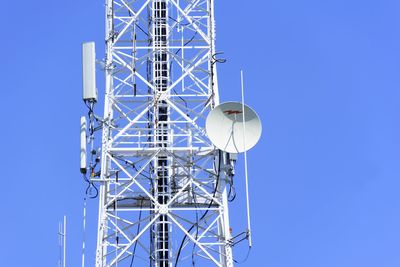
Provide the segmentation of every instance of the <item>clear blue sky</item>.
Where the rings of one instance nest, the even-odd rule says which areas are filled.
[[[220,92],[223,100],[240,100],[239,69],[245,69],[247,103],[255,108],[263,119],[264,131],[260,144],[249,153],[251,202],[253,215],[254,248],[249,259],[243,266],[300,267],[400,267],[400,2],[396,0],[314,0],[224,1],[216,0],[217,48],[224,52],[228,61],[219,68]],[[82,203],[84,184],[79,173],[79,117],[86,111],[81,101],[81,42],[95,39],[100,57],[103,43],[103,1],[24,1],[2,1],[1,30],[1,129],[2,151],[0,155],[2,190],[0,261],[1,266],[56,266],[58,257],[57,236],[58,222],[65,213],[69,217],[68,266],[80,266]],[[232,225],[236,230],[244,226],[242,189],[232,211]],[[90,234],[95,234],[97,210],[92,202],[89,219]],[[246,247],[236,249],[235,257],[242,258],[246,253]],[[93,258],[94,248],[90,246],[88,256]]]

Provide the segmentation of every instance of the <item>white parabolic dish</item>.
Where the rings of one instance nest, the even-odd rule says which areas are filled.
[[[243,123],[243,116],[242,103],[238,102],[225,102],[214,108],[208,115],[206,121],[206,131],[209,138],[214,145],[221,150],[230,153],[240,153],[248,150],[255,146],[260,138],[262,130],[261,122],[258,116],[251,108],[244,104],[244,118],[245,123]]]

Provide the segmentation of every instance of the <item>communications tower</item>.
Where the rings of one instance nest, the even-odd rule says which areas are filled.
[[[219,97],[216,66],[222,61],[215,49],[214,0],[106,0],[105,10],[106,26],[106,54],[102,63],[105,73],[104,116],[96,116],[93,111],[97,98],[94,75],[94,43],[85,43],[83,48],[84,64],[84,99],[90,109],[89,140],[92,145],[90,152],[92,158],[98,158],[86,168],[85,161],[81,167],[83,173],[89,170],[87,181],[98,188],[98,231],[96,257],[96,267],[117,266],[150,266],[155,267],[190,266],[233,266],[232,246],[234,241],[230,230],[228,200],[232,185],[234,154],[221,151],[210,141],[205,130],[206,115],[219,104]],[[93,142],[95,129],[101,129],[101,150],[94,149]]]

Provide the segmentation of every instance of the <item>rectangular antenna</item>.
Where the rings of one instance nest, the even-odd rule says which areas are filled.
[[[80,145],[81,143],[80,150],[80,170],[82,174],[86,174],[87,170],[86,159],[87,152],[86,143],[87,143],[86,134],[87,128],[86,117],[84,116],[81,117],[80,138]]]
[[[83,99],[86,100],[96,102],[97,100],[96,77],[95,70],[96,72],[96,65],[95,46],[95,42],[87,42],[83,43],[82,50],[82,55],[83,77]]]

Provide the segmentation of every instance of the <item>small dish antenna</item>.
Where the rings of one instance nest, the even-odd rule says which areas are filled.
[[[262,130],[261,122],[257,114],[249,107],[239,102],[225,102],[215,107],[208,115],[206,121],[206,131],[209,138],[214,145],[221,150],[230,153],[241,153],[253,148],[260,138]]]

